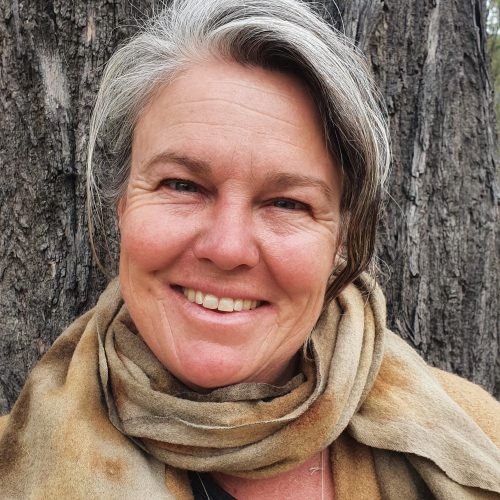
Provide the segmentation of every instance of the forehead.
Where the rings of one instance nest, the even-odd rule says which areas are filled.
[[[320,117],[313,100],[303,83],[296,77],[280,72],[223,61],[213,61],[202,64],[194,65],[183,72],[169,84],[158,90],[142,113],[135,128],[132,155],[133,168],[146,164],[149,159],[165,150],[196,156],[208,161],[227,165],[228,161],[235,165],[251,165],[255,168],[267,168],[286,165],[293,170],[294,166],[306,170],[316,165],[332,167],[332,160],[327,149]]]

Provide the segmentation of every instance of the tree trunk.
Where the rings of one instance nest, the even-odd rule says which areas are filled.
[[[1,48],[0,71],[0,169],[2,176],[0,187],[0,317],[3,325],[0,339],[0,412],[8,410],[14,402],[28,372],[60,333],[73,319],[94,304],[106,280],[93,264],[87,235],[84,203],[85,189],[84,180],[88,123],[103,66],[118,43],[129,33],[119,26],[130,26],[134,17],[141,14],[147,7],[136,2],[134,8],[128,0],[108,2],[98,0],[69,2],[65,0],[22,2],[15,0],[0,0],[0,32]]]
[[[346,31],[366,51],[387,102],[393,137],[394,160],[387,214],[381,232],[380,245],[391,327],[414,345],[431,363],[459,373],[499,394],[498,337],[498,274],[495,242],[494,129],[491,89],[485,55],[485,8],[479,0],[407,0],[403,1],[357,0],[338,1],[339,11],[327,0],[324,6],[337,21],[341,11]],[[10,410],[28,372],[65,326],[95,302],[106,281],[93,263],[87,237],[84,203],[84,177],[88,121],[103,65],[119,42],[133,31],[134,19],[141,18],[152,8],[147,0],[19,2],[15,0],[0,0],[0,173],[0,317],[3,325],[0,337],[0,413]],[[110,234],[117,235],[110,222]]]
[[[498,193],[495,183],[495,121],[493,105],[493,90],[486,51],[485,2],[478,0],[433,0],[387,1],[347,0],[341,3],[347,34],[355,39],[368,56],[386,101],[390,118],[394,155],[386,217],[379,236],[380,263],[387,276],[383,283],[388,303],[390,327],[421,352],[429,363],[469,378],[499,396],[500,392],[500,347],[498,334],[499,278],[496,216]]]

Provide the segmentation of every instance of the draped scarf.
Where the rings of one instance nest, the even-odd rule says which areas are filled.
[[[405,498],[497,498],[500,491],[500,452],[473,420],[449,397],[422,359],[403,341],[385,328],[385,302],[381,291],[365,276],[347,287],[321,316],[301,355],[298,374],[281,387],[260,383],[241,383],[200,394],[189,389],[166,370],[141,339],[120,296],[118,280],[112,281],[93,309],[77,320],[62,334],[31,373],[11,413],[0,441],[0,489],[3,498],[89,498],[124,499],[177,498],[179,483],[186,491],[187,476],[181,471],[218,471],[245,478],[264,478],[295,468],[320,450],[335,443],[345,436],[372,449],[375,471],[383,498],[399,499],[404,492]]]

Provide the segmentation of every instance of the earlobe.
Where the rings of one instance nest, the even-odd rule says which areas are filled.
[[[340,245],[339,243],[335,252],[332,267],[332,272],[336,269],[337,269],[340,264],[345,260],[344,255],[345,248],[344,244],[340,243]]]

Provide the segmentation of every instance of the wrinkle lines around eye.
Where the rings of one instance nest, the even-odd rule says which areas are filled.
[[[188,196],[182,196],[183,192],[180,192],[180,195],[170,195],[160,191],[156,192],[143,192],[128,196],[121,218],[122,222],[129,215],[148,207],[157,207],[159,210],[162,206],[171,211],[174,210],[179,211],[183,215],[187,209],[191,213],[206,206],[205,202],[199,199],[194,200]]]
[[[276,214],[266,217],[265,222],[268,228],[278,235],[286,235],[300,232],[310,234],[308,236],[317,235],[325,238],[325,233],[329,236],[335,238],[338,232],[339,226],[339,222],[330,217],[318,218],[308,213],[291,211],[288,214],[283,208],[283,213]]]
[[[132,171],[128,186],[125,195],[127,199],[135,198],[138,196],[152,192],[156,190],[163,176],[155,175],[153,169],[144,169],[144,165],[139,161],[137,164],[132,166]]]

